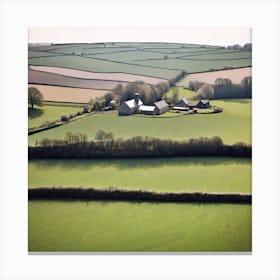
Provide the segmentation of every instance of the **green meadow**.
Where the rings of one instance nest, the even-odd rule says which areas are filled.
[[[29,160],[29,188],[44,186],[70,186],[107,188],[111,187],[135,190],[142,189],[160,192],[179,192],[186,191],[193,192],[197,191],[202,192],[214,192],[251,193],[251,160],[243,158],[203,158],[198,157],[194,158],[129,159],[67,160]]]
[[[32,128],[37,127],[44,124],[44,123],[53,121],[58,120],[60,120],[60,116],[67,115],[75,113],[76,113],[83,110],[77,106],[65,106],[53,105],[55,106],[49,105],[45,105],[42,107],[36,107],[32,110],[30,107],[28,110],[28,128]]]
[[[85,133],[89,139],[94,139],[96,132],[101,129],[108,132],[112,132],[116,137],[129,138],[138,135],[162,138],[169,138],[181,140],[186,139],[202,137],[210,137],[217,136],[221,137],[224,143],[231,144],[241,141],[247,143],[251,143],[251,99],[232,99],[230,100],[215,100],[210,103],[223,108],[223,112],[218,114],[195,114],[168,118],[163,116],[154,118],[143,116],[138,116],[134,115],[121,117],[116,114],[96,114],[53,129],[29,136],[29,145],[34,145],[36,141],[45,138],[64,139],[67,132],[71,131],[73,133],[78,132]]]
[[[168,203],[139,203],[117,202],[95,202],[67,201],[63,202],[39,201],[28,201],[28,250],[32,252],[40,251],[49,252],[55,251],[86,252],[116,252],[120,251],[139,252],[149,251],[154,252],[196,252],[251,251],[251,237],[252,233],[251,218],[251,205],[217,204],[190,204]]]

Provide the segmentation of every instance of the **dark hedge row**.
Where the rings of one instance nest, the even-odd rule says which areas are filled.
[[[177,157],[200,156],[211,156],[234,157],[251,157],[251,146],[243,143],[237,143],[233,145],[229,145],[223,144],[222,140],[218,137],[192,139],[184,141],[165,140],[161,139],[137,136],[127,140],[110,138],[100,138],[103,140],[97,141],[85,141],[74,143],[63,140],[55,140],[41,141],[46,144],[33,147],[28,147],[28,154],[30,159],[35,158],[76,158],[80,159],[93,158],[138,158],[161,157]]]
[[[191,203],[195,202],[204,203],[245,203],[250,204],[253,196],[246,194],[218,193],[202,193],[198,192],[194,193],[161,193],[138,190],[134,191],[128,190],[106,189],[84,188],[73,187],[69,188],[54,188],[43,187],[41,188],[28,189],[28,200],[63,200],[67,199],[84,200],[104,200],[119,201],[119,200],[132,201],[165,202],[178,202]]]

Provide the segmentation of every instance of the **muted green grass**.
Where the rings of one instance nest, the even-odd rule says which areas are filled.
[[[121,251],[138,252],[149,251],[153,252],[184,251],[251,251],[251,237],[252,233],[251,220],[251,205],[215,204],[181,204],[171,203],[165,204],[113,202],[115,203],[95,202],[54,202],[44,201],[35,202],[28,202],[28,251],[93,251],[98,252],[102,251],[113,252]]]
[[[238,68],[247,66],[251,66],[251,58],[246,59],[226,60],[227,59],[219,60],[191,60],[181,59],[176,59],[155,60],[141,61],[137,61],[137,63],[146,66],[154,67],[155,66],[162,68],[169,68],[181,70],[185,70],[188,73],[204,72],[209,70],[210,69],[222,69],[225,67],[229,67]]]
[[[167,192],[197,191],[202,192],[216,192],[251,193],[251,159],[219,158],[212,158],[172,158],[150,159],[122,159],[100,160],[29,160],[29,187],[42,186],[77,186],[86,187],[91,186],[101,188],[113,187],[134,190],[143,189],[152,191]]]
[[[61,116],[76,113],[80,111],[82,111],[82,109],[76,106],[72,106],[66,105],[68,106],[50,105],[46,105],[42,107],[35,107],[34,109],[28,108],[28,128],[32,128],[37,127],[44,124],[44,123],[52,121],[59,120]]]
[[[184,139],[197,138],[202,136],[207,137],[219,136],[223,139],[224,143],[231,144],[242,141],[246,143],[251,143],[251,99],[233,99],[231,100],[219,100],[211,101],[212,105],[218,106],[223,108],[223,112],[218,114],[195,114],[182,116],[174,118],[152,118],[137,116],[128,116],[120,117],[115,114],[96,114],[53,129],[29,136],[29,145],[34,145],[36,140],[47,138],[64,139],[67,132],[81,132],[87,134],[89,139],[94,139],[96,132],[101,129],[108,132],[112,132],[117,137],[130,138],[137,135],[183,140]]]
[[[197,93],[194,91],[187,89],[186,89],[182,87],[177,87],[179,92],[178,99],[180,100],[185,97],[189,100],[193,100],[193,98]],[[168,92],[167,93],[167,97],[172,97],[173,95],[173,89],[175,88],[170,88]],[[211,101],[214,103],[217,101]]]
[[[135,65],[126,64],[118,62],[106,61],[92,58],[71,55],[67,56],[50,57],[30,58],[29,60],[29,64],[34,65],[53,66],[58,67],[62,67],[80,70],[95,72],[105,72],[110,73],[115,72],[119,72],[131,74],[135,74],[154,77],[162,78],[166,79],[170,79],[174,77],[179,74],[180,70],[172,70],[155,68],[147,66]]]

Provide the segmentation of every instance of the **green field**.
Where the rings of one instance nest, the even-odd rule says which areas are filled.
[[[34,109],[28,108],[28,128],[32,128],[37,127],[44,124],[44,123],[53,121],[57,120],[61,120],[60,119],[61,116],[76,113],[83,110],[78,106],[69,106],[49,105],[45,105],[42,107],[35,107]]]
[[[210,68],[215,69],[222,69],[227,66],[237,68],[247,66],[251,66],[251,51],[242,51],[222,49],[215,46],[209,46],[185,44],[156,43],[106,43],[106,47],[102,44],[86,44],[64,45],[34,47],[30,48],[30,52],[29,65],[43,65],[48,66],[63,67],[94,72],[119,72],[149,76],[170,79],[174,78],[180,71],[184,70],[190,73],[204,71],[208,71]],[[38,57],[31,55],[37,51],[41,51],[42,56]],[[43,58],[44,53],[49,56]],[[59,56],[52,57],[55,53]]]
[[[114,202],[58,202],[42,201],[38,202],[30,201],[28,208],[28,251],[105,251],[109,252],[124,251],[150,251],[154,252],[175,251],[251,251],[251,236],[252,232],[251,221],[251,205],[214,204],[138,203]]]
[[[251,160],[243,158],[238,159],[232,158],[209,158],[183,158],[141,159],[78,160],[29,160],[29,187],[52,186],[92,186],[100,188],[105,188],[112,187],[135,190],[142,189],[162,192],[180,192],[184,191],[219,192],[246,193],[251,193]]]
[[[189,60],[185,59],[181,59],[176,59],[155,60],[137,61],[137,65],[138,64],[145,66],[152,67],[156,66],[165,69],[171,69],[184,70],[188,73],[203,72],[207,71],[211,69],[222,69],[225,67],[229,67],[238,68],[252,65],[251,64],[251,58],[246,59],[226,60],[227,59],[219,60],[200,60],[196,59]]]
[[[29,64],[34,65],[53,66],[58,67],[62,67],[93,72],[107,72],[105,73],[119,72],[131,74],[135,74],[154,77],[162,78],[166,79],[170,79],[174,77],[179,74],[180,70],[173,70],[163,69],[146,66],[127,64],[116,62],[108,61],[86,57],[70,55],[68,56],[45,57],[33,58],[29,58]]]
[[[101,129],[109,132],[113,132],[116,137],[129,138],[136,135],[151,136],[161,138],[184,139],[197,138],[202,136],[207,137],[220,136],[225,143],[231,144],[242,141],[246,143],[251,143],[251,100],[247,99],[233,100],[219,100],[211,101],[212,104],[223,108],[223,112],[218,114],[197,114],[166,118],[153,118],[137,116],[130,116],[120,117],[115,114],[96,114],[53,129],[29,136],[29,145],[34,145],[36,141],[45,138],[49,138],[64,139],[67,132],[81,132],[87,134],[89,139],[94,139],[96,132]]]

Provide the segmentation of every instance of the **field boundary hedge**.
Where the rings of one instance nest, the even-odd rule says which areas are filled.
[[[169,193],[145,191],[141,190],[135,190],[115,189],[111,188],[107,189],[101,189],[90,187],[91,188],[72,187],[68,188],[56,187],[42,187],[38,188],[33,188],[28,190],[28,200],[63,200],[67,199],[84,200],[93,200],[128,201],[163,202],[197,203],[232,203],[251,204],[252,200],[252,194],[230,193],[213,193],[191,192],[185,192],[177,193],[169,192]]]

